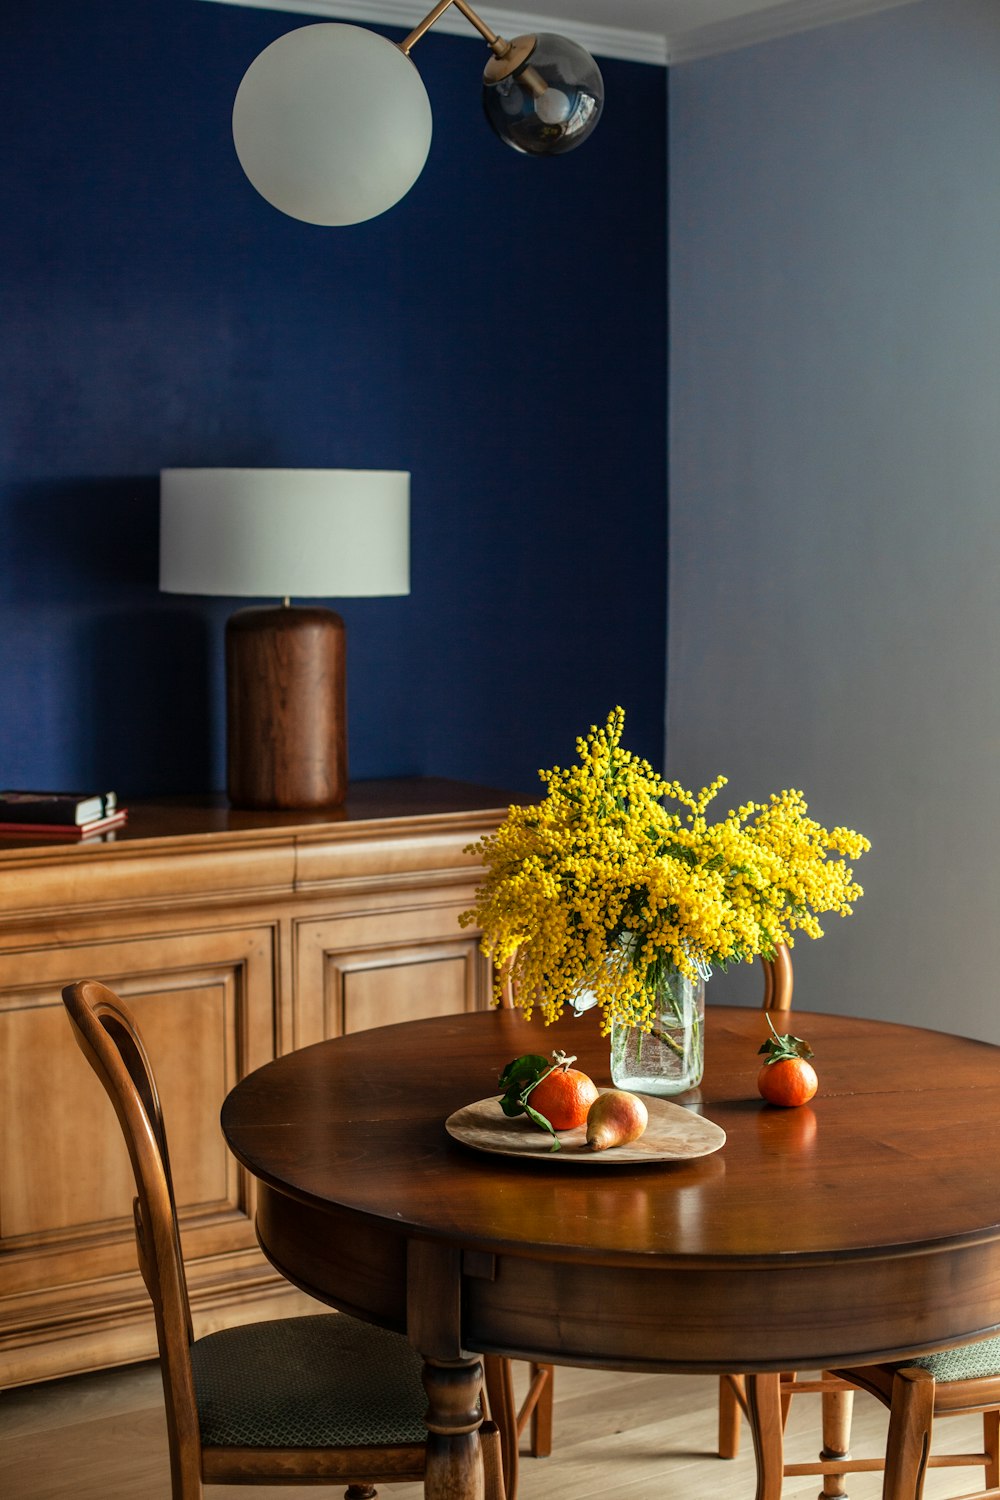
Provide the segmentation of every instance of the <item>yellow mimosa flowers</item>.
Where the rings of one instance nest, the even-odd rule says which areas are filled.
[[[696,795],[656,775],[649,763],[620,747],[625,713],[616,707],[605,724],[577,740],[578,765],[538,773],[547,790],[539,804],[512,806],[500,828],[469,848],[483,859],[486,875],[461,923],[481,927],[483,950],[495,961],[497,993],[511,977],[518,1003],[529,1016],[537,1004],[547,1023],[583,988],[596,994],[606,1032],[614,1020],[647,1028],[652,1022],[657,977],[666,969],[685,973],[771,955],[778,944],[793,944],[795,931],[821,937],[817,913],[847,914],[862,891],[847,863],[871,847],[865,837],[842,827],[828,831],[809,817],[802,793],[791,790],[772,795],[766,804],[747,803],[713,824],[707,820],[708,806],[727,781],[722,775]]]

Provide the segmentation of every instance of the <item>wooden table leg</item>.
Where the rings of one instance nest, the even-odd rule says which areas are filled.
[[[784,1462],[783,1445],[783,1430],[780,1395],[780,1376],[775,1374],[745,1376],[745,1383],[749,1421],[753,1439],[757,1468],[756,1500],[781,1500]]]
[[[426,1500],[484,1500],[485,1483],[479,1431],[483,1418],[480,1398],[483,1382],[483,1365],[477,1357],[465,1355],[462,1339],[461,1253],[455,1248],[432,1241],[412,1240],[407,1245],[407,1333],[412,1344],[424,1355],[423,1382],[430,1402],[425,1417],[428,1434],[424,1489]]]
[[[483,1372],[479,1360],[445,1363],[425,1358],[423,1378],[429,1401],[425,1419],[428,1429],[427,1461],[424,1484],[425,1500],[484,1500],[484,1476],[478,1429],[482,1419],[479,1401]]]

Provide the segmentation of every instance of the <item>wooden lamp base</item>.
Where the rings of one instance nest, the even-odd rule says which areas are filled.
[[[227,793],[235,807],[263,809],[305,809],[338,806],[347,794],[346,671],[345,626],[339,614],[320,606],[286,606],[245,608],[232,615],[226,624]]]

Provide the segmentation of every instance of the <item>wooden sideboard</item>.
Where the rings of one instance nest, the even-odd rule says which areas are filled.
[[[128,825],[113,837],[75,843],[0,838],[0,1388],[150,1357],[157,1351],[150,1305],[136,1267],[131,1208],[133,1189],[125,1146],[107,1098],[75,1044],[59,996],[64,984],[86,976],[103,980],[129,1001],[148,1040],[164,1103],[197,1334],[251,1318],[285,1315],[308,1304],[262,1260],[254,1236],[254,1183],[227,1152],[217,1121],[222,1099],[239,1078],[277,1055],[344,1032],[489,1005],[489,970],[473,930],[459,928],[458,914],[471,904],[480,867],[464,848],[502,819],[511,795],[454,782],[410,779],[355,784],[337,813],[237,812],[220,797],[131,803]]]

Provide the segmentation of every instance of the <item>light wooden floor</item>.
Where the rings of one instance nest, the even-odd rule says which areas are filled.
[[[556,1372],[555,1452],[549,1460],[522,1459],[521,1500],[704,1500],[754,1500],[754,1467],[748,1437],[740,1458],[726,1462],[714,1457],[717,1382],[713,1378],[644,1376],[561,1369]],[[0,1394],[0,1497],[9,1500],[168,1500],[169,1483],[161,1389],[156,1365],[145,1365]],[[789,1460],[806,1462],[818,1452],[818,1398],[806,1395],[793,1402],[787,1444]],[[884,1445],[885,1415],[878,1403],[860,1393],[856,1399],[853,1448],[857,1455],[878,1454]],[[981,1469],[931,1472],[925,1500],[966,1494],[981,1481]],[[205,1494],[216,1500],[242,1493],[257,1500],[291,1500],[293,1488],[208,1486]],[[975,1449],[981,1440],[978,1419],[955,1419],[943,1428],[950,1447]],[[783,1500],[813,1500],[821,1487],[817,1477],[786,1480]],[[880,1476],[858,1474],[850,1485],[851,1500],[879,1500]],[[382,1500],[421,1500],[419,1485],[384,1486]],[[333,1497],[342,1489],[311,1488],[297,1493]]]

